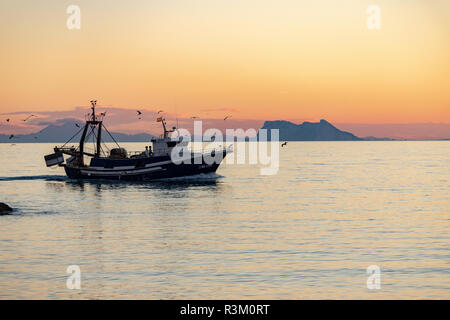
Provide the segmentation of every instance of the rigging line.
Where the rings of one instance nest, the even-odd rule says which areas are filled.
[[[104,146],[107,151],[111,151],[110,150],[105,142],[102,141],[103,146]],[[101,146],[102,150],[103,150],[103,149]]]
[[[84,145],[85,149],[87,146],[88,141],[89,143],[89,139],[92,133],[93,132],[88,132],[84,140]]]
[[[104,156],[108,156],[107,155],[104,150],[103,148],[104,147],[106,151],[107,150],[109,153],[110,151],[110,149],[107,144],[106,141],[102,140],[101,143],[101,149],[104,154]],[[106,129],[104,125],[102,123],[101,126]],[[103,147],[102,146],[103,144]]]
[[[102,140],[102,142],[107,150],[110,150],[109,146],[108,148],[108,143],[107,142]]]
[[[106,156],[106,154],[103,149],[102,146],[102,144],[100,144],[101,155],[102,154],[104,156]],[[95,142],[95,153],[97,149],[96,147],[97,147],[96,143]],[[95,140],[97,140],[97,137],[95,137]]]
[[[83,127],[81,128],[80,129],[75,135],[74,135],[65,143],[63,145],[61,148],[62,148],[68,143],[76,136],[85,128]]]
[[[93,135],[93,139],[94,149],[95,151],[97,148],[97,135],[95,131],[95,127],[92,127],[92,131],[91,129]],[[101,153],[105,156],[106,156],[106,154],[102,146],[102,142],[106,148],[106,145],[102,140],[100,144]],[[100,124],[99,125],[100,127]],[[109,149],[108,150],[109,152]]]
[[[106,141],[105,143],[102,139],[102,144],[103,144],[106,150],[110,151],[109,147],[107,146]]]
[[[95,132],[95,128],[94,126],[90,127],[92,128],[93,137],[92,138],[93,141],[91,142],[93,142],[94,154],[96,150],[96,143],[97,137]]]
[[[97,134],[95,133],[95,129],[94,127],[92,129],[93,137],[94,149],[96,153],[97,147]],[[100,147],[101,153],[104,155],[102,156],[106,156],[106,153],[104,151],[102,147],[102,143],[100,143]]]
[[[91,137],[92,132],[92,128],[89,129],[91,129],[88,133],[85,138],[85,143],[86,141],[89,142],[89,138]]]
[[[90,129],[92,129],[90,131],[85,138],[85,142],[89,142],[89,137],[90,139],[92,132],[93,134],[93,129],[90,125]]]
[[[97,136],[95,132],[95,128],[93,126],[92,130],[93,136],[93,140],[94,148],[96,143],[97,137]]]
[[[120,149],[120,146],[114,138],[110,133],[107,128],[103,125],[103,127],[105,130],[116,144]]]
[[[89,139],[91,135],[91,133],[88,133],[86,137],[85,138],[84,143],[85,149],[87,147],[87,143],[89,143]]]
[[[100,144],[101,153],[105,158],[106,156],[106,154],[104,150],[103,149],[102,145]]]

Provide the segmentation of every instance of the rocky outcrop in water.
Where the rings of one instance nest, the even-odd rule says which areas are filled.
[[[8,204],[2,203],[0,201],[0,215],[6,215],[13,211],[13,209],[7,205]]]

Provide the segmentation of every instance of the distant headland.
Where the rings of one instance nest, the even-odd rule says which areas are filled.
[[[304,122],[301,124],[296,124],[285,120],[269,121],[265,121],[263,126],[261,129],[279,129],[279,140],[282,141],[359,141],[363,139],[349,132],[341,131],[327,121],[322,119],[320,122]],[[270,139],[269,135],[268,139]]]
[[[58,143],[67,141],[78,131],[77,126],[79,126],[80,121],[73,119],[69,119],[59,124],[50,124],[38,132],[29,134],[15,135],[11,138],[11,135],[0,134],[0,143],[10,142],[11,143],[48,143],[52,142]],[[151,140],[153,136],[151,134],[143,133],[129,135],[129,134],[114,132],[110,132],[117,142],[147,142]],[[104,142],[112,142],[112,140],[107,134],[104,138]]]
[[[400,140],[398,139],[373,137],[359,137],[350,132],[341,130],[322,118],[319,122],[305,122],[298,124],[285,120],[265,121],[260,129],[279,129],[279,141],[383,141]],[[38,132],[29,134],[20,134],[14,135],[0,134],[0,143],[45,143],[54,142],[56,143],[68,141],[73,135],[77,126],[80,121],[73,119],[63,119],[66,120],[55,124],[50,124]],[[148,133],[128,134],[117,132],[110,132],[118,142],[149,142],[154,136]],[[105,138],[106,142],[112,142],[106,136]],[[270,130],[268,130],[269,135],[270,140]],[[408,139],[399,139],[403,141]]]

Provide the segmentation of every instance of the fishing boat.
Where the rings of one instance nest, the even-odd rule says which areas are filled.
[[[215,172],[228,152],[232,152],[231,148],[222,147],[200,152],[186,152],[189,141],[179,137],[169,137],[177,128],[167,129],[165,120],[162,116],[156,120],[162,124],[163,134],[157,138],[152,138],[151,143],[144,151],[134,152],[129,152],[118,144],[103,123],[105,113],[96,114],[96,100],[91,100],[91,111],[86,117],[85,125],[80,127],[79,131],[63,145],[54,147],[54,153],[44,156],[47,167],[56,166],[63,167],[68,177],[72,179],[102,179],[132,181],[143,181],[188,176]],[[110,149],[102,139],[103,132],[107,133],[115,144],[115,147]],[[67,147],[68,143],[81,133],[81,137],[78,146]],[[90,138],[94,147],[93,151],[87,150],[86,146]],[[68,155],[68,159],[64,159],[64,155]]]

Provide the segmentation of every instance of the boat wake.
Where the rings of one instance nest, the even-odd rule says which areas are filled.
[[[152,181],[163,182],[212,182],[218,180],[218,179],[223,178],[223,176],[216,173],[203,173],[195,175],[178,177],[168,178],[156,179]]]
[[[216,173],[202,173],[195,175],[169,178],[165,178],[150,180],[156,182],[187,182],[185,183],[193,182],[191,183],[200,182],[213,182],[219,179],[223,178],[223,176]],[[0,181],[28,181],[33,180],[56,181],[65,181],[70,182],[74,180],[62,175],[35,175],[33,176],[22,176],[4,177],[0,177]],[[105,182],[111,183],[111,180],[105,180]],[[151,182],[149,181],[142,181],[145,182]]]
[[[220,179],[224,177],[214,172],[210,172],[212,173],[202,173],[194,175],[188,176],[177,177],[169,178],[153,179],[146,182],[151,182],[151,181],[163,183],[202,183],[215,182]]]
[[[61,175],[37,175],[33,176],[25,176],[5,177],[0,177],[0,181],[21,181],[36,180],[55,181],[66,181],[69,179],[65,176]]]

